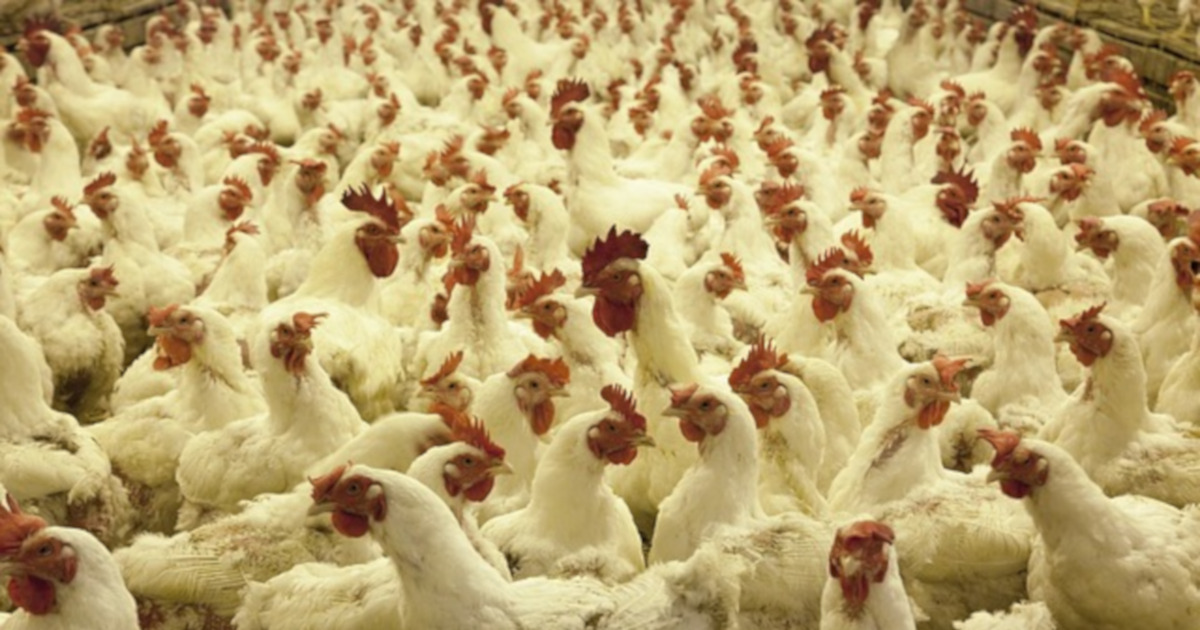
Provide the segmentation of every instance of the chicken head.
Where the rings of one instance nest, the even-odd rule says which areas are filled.
[[[468,501],[477,502],[485,500],[493,489],[495,476],[499,474],[508,474],[513,471],[504,460],[505,454],[504,449],[492,441],[483,423],[478,419],[460,413],[452,421],[452,440],[460,442],[469,448],[449,459],[443,469],[443,483],[448,494],[453,497],[462,494]]]
[[[85,306],[96,312],[105,306],[106,298],[118,295],[116,289],[120,284],[113,274],[113,266],[90,269],[88,275],[79,281],[76,288],[77,294]]]
[[[760,337],[747,355],[730,374],[728,381],[731,387],[749,406],[758,428],[763,428],[769,425],[770,419],[780,417],[791,409],[791,397],[785,386],[780,382],[777,371],[788,363],[787,355],[779,352],[769,340]]]
[[[150,325],[148,333],[156,337],[157,356],[154,362],[155,370],[163,370],[185,364],[191,359],[193,345],[202,342],[205,336],[205,323],[201,318],[186,308],[182,308],[176,303],[163,308],[151,307],[148,317]]]
[[[575,147],[576,137],[584,122],[584,112],[576,105],[590,99],[590,89],[587,84],[580,80],[562,79],[558,83],[551,100],[551,106],[550,117],[553,122],[552,133],[552,142],[557,149],[568,151]]]
[[[1105,305],[1103,303],[1074,316],[1060,321],[1060,331],[1056,340],[1067,342],[1072,353],[1086,367],[1091,367],[1097,359],[1105,356],[1111,351],[1114,341],[1113,332],[1098,319]]]
[[[549,359],[539,358],[531,354],[506,373],[513,383],[513,393],[519,408],[526,416],[534,433],[539,436],[545,435],[551,427],[555,419],[554,397],[565,396],[565,388],[571,378],[569,368],[561,358]]]
[[[372,219],[360,225],[355,232],[355,243],[362,254],[372,274],[380,278],[386,278],[394,272],[399,262],[399,252],[396,245],[401,229],[400,218],[395,206],[389,199],[386,192],[381,192],[379,197],[374,197],[370,192],[369,187],[365,186],[362,190],[348,190],[343,194],[342,201],[343,206],[352,211],[367,213]]]
[[[63,197],[55,196],[51,201],[54,209],[43,218],[43,226],[49,237],[54,240],[60,242],[65,240],[70,230],[78,227],[77,219],[69,202]]]
[[[566,279],[562,272],[556,269],[549,274],[544,273],[522,294],[517,303],[516,317],[529,319],[535,332],[544,339],[550,339],[567,321],[567,311],[560,300],[552,296],[553,292],[565,284]]]
[[[966,298],[963,305],[979,309],[983,325],[988,327],[992,326],[1006,315],[1011,304],[1011,300],[1005,292],[1004,288],[998,285],[995,280],[986,280],[980,283],[968,283],[966,289]]]
[[[441,404],[460,411],[465,411],[470,405],[473,399],[473,392],[464,378],[455,372],[465,356],[459,351],[449,355],[435,373],[420,381],[421,389],[417,396],[426,399],[436,404]]]
[[[270,346],[271,355],[282,362],[288,372],[296,376],[303,375],[306,360],[313,350],[311,332],[327,314],[323,313],[315,313],[298,312],[293,315],[291,322],[280,322],[271,333]]]
[[[1119,236],[1113,229],[1105,229],[1103,219],[1096,217],[1086,217],[1079,220],[1079,231],[1075,236],[1078,251],[1089,250],[1100,259],[1106,259],[1119,248]]]
[[[918,410],[916,420],[919,427],[925,430],[941,424],[949,410],[950,405],[960,400],[959,389],[955,379],[958,373],[964,369],[967,363],[967,359],[950,359],[939,354],[930,362],[916,367],[906,379],[904,389],[904,400],[908,407]]]
[[[980,437],[990,443],[996,451],[988,477],[988,481],[999,481],[1003,493],[1013,498],[1019,499],[1030,495],[1036,487],[1044,485],[1048,479],[1049,469],[1049,462],[1026,445],[1022,444],[1021,436],[1015,432],[986,428],[978,430]]]
[[[663,411],[663,415],[678,418],[681,432],[687,440],[698,443],[703,442],[706,437],[719,435],[725,429],[730,411],[725,403],[714,393],[698,384],[670,386],[671,402],[669,407]]]
[[[371,520],[380,521],[386,517],[387,509],[387,500],[379,483],[364,474],[348,474],[348,465],[344,465],[319,478],[309,480],[313,487],[312,493],[313,505],[309,509],[309,515],[331,513],[332,522],[336,530],[343,535],[350,537],[361,537],[368,533]]]
[[[829,555],[829,575],[839,581],[845,603],[847,617],[856,618],[862,615],[872,583],[882,583],[887,573],[889,558],[888,548],[894,541],[894,531],[885,524],[874,521],[859,521],[839,529],[837,533]]]
[[[636,459],[639,446],[655,446],[653,439],[647,434],[646,418],[636,410],[636,402],[631,394],[618,385],[610,384],[601,389],[601,398],[609,404],[609,409],[602,418],[590,427],[587,433],[587,441],[588,447],[595,457],[616,465],[628,465]]]
[[[582,261],[582,280],[581,293],[595,295],[595,303],[593,307],[593,320],[602,331],[611,336],[634,329],[636,323],[637,303],[644,290],[639,272],[639,262],[647,256],[650,247],[640,235],[630,231],[618,232],[614,225],[603,240],[598,239],[585,254]]]
[[[705,289],[719,299],[726,299],[733,290],[746,290],[747,288],[744,270],[739,260],[728,252],[721,252],[722,263],[713,267],[705,276]]]

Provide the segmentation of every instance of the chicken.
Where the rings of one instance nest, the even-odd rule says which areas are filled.
[[[1167,243],[1168,254],[1159,260],[1150,285],[1147,301],[1132,326],[1142,355],[1146,376],[1145,384],[1150,404],[1154,404],[1156,396],[1171,365],[1185,352],[1191,336],[1197,327],[1190,303],[1197,266],[1200,261],[1200,238],[1181,236]]]
[[[697,442],[700,458],[684,475],[671,493],[660,505],[648,558],[650,564],[687,559],[714,530],[722,526],[743,527],[766,517],[756,491],[758,472],[754,418],[747,404],[731,392],[695,384],[683,384],[671,389],[671,405],[663,414],[679,418],[680,431],[688,441]]]
[[[839,266],[841,251],[837,250],[819,259],[807,272],[808,285],[807,290],[813,293],[812,311],[817,319],[836,331],[836,339],[833,345],[825,350],[828,360],[842,371],[854,391],[860,419],[866,426],[874,415],[873,393],[907,364],[898,351],[899,344],[893,330],[885,319],[885,312],[877,298],[859,276]]]
[[[404,335],[377,313],[378,279],[391,276],[400,261],[395,241],[400,232],[399,215],[385,193],[375,197],[368,189],[346,192],[341,201],[342,209],[350,211],[313,258],[307,277],[292,295],[274,302],[262,312],[260,319],[267,326],[298,311],[329,314],[313,335],[317,357],[325,371],[349,396],[364,419],[369,421],[396,408],[396,391],[404,379]]]
[[[65,269],[54,274],[25,299],[18,321],[39,344],[54,375],[54,405],[56,409],[70,413],[83,422],[95,422],[107,415],[107,398],[121,371],[124,354],[124,340],[116,323],[104,310],[106,299],[115,293],[119,284],[111,268]]]
[[[1135,493],[1180,506],[1197,502],[1198,487],[1189,481],[1192,473],[1200,463],[1197,439],[1184,436],[1174,418],[1149,412],[1146,395],[1146,380],[1136,339],[1126,324],[1102,314],[1103,304],[1060,322],[1059,339],[1067,342],[1076,359],[1088,369],[1088,377],[1037,436],[1068,452],[1096,483],[1112,496]]]
[[[837,468],[825,465],[826,447],[826,430],[815,399],[803,381],[789,369],[787,354],[779,354],[770,342],[760,338],[729,376],[729,385],[748,405],[760,432],[757,455],[760,466],[758,485],[759,498],[765,513],[771,515],[798,510],[812,516],[821,516],[825,511],[824,491],[832,479],[821,478]],[[839,454],[830,453],[832,461]]]
[[[49,526],[41,519],[22,513],[11,495],[6,495],[7,506],[0,506],[0,573],[8,578],[8,595],[19,610],[6,619],[3,627],[10,630],[34,630],[55,628],[100,627],[115,630],[135,630],[140,627],[138,613],[134,599],[125,587],[117,566],[107,548],[88,531],[69,527]]]
[[[284,492],[303,480],[305,469],[314,462],[331,453],[363,430],[365,425],[346,396],[335,388],[317,361],[308,361],[313,345],[311,335],[323,315],[300,312],[259,333],[252,347],[251,358],[262,380],[267,413],[234,422],[220,429],[199,434],[190,439],[180,454],[175,476],[185,501],[178,527],[189,531],[210,512],[231,514],[241,502],[266,492]]]
[[[1194,336],[1190,349],[1176,361],[1165,377],[1154,408],[1156,412],[1170,415],[1183,425],[1195,428],[1200,427],[1200,412],[1194,392],[1196,385],[1197,363],[1200,359],[1200,348],[1197,344],[1199,336]],[[1195,290],[1195,285],[1200,283],[1195,282],[1192,294],[1193,307],[1200,313],[1200,291]]]
[[[89,139],[94,137],[107,125],[116,123],[122,132],[131,135],[141,135],[148,131],[155,120],[171,116],[166,102],[150,100],[127,91],[96,83],[88,76],[78,55],[69,42],[57,32],[62,26],[56,22],[42,23],[27,30],[22,42],[22,49],[31,66],[39,69],[39,84],[43,84],[53,97],[69,127],[77,138]]]
[[[915,630],[916,626],[912,610],[900,579],[899,563],[895,561],[893,547],[895,535],[887,525],[872,521],[858,521],[839,529],[829,556],[829,578],[822,595],[822,615],[820,630],[871,630],[876,629]]]
[[[369,562],[340,566],[322,563],[301,564],[262,583],[250,583],[234,621],[236,626],[245,630],[263,629],[292,630],[324,628],[330,623],[344,624],[367,628],[399,628],[402,597],[398,575],[387,557]],[[509,472],[502,449],[490,441],[480,422],[463,416],[455,416],[454,443],[431,447],[413,462],[407,473],[433,491],[448,505],[476,550],[501,576],[507,576],[508,568],[503,556],[495,546],[481,537],[470,511],[465,509],[468,503],[485,500],[497,476]]]
[[[453,253],[449,275],[453,290],[446,308],[449,318],[442,330],[423,333],[418,342],[412,372],[423,373],[431,366],[439,364],[454,351],[465,350],[465,361],[460,367],[462,374],[481,379],[506,370],[531,353],[541,353],[542,341],[519,324],[508,321],[505,310],[505,270],[500,252],[495,243],[486,237],[474,234],[474,221],[468,218],[454,224],[451,248]]]
[[[971,397],[1002,422],[1006,421],[1005,409],[1011,407],[1022,408],[1036,412],[1055,410],[1067,401],[1067,396],[1055,366],[1054,329],[1049,315],[1033,295],[1019,288],[996,281],[986,281],[980,284],[967,284],[965,305],[979,309],[982,325],[994,331],[995,356],[991,364],[975,378],[971,388]],[[1041,426],[1014,427],[1026,432],[1030,430],[1036,432]]]
[[[98,222],[90,212],[77,214],[66,198],[58,197],[52,199],[49,208],[28,213],[14,225],[8,233],[6,249],[9,262],[14,269],[32,274],[47,275],[64,268],[77,268],[86,266],[88,258],[100,248],[100,232]]]
[[[589,578],[565,579],[533,578],[509,583],[485,564],[453,521],[453,515],[426,486],[402,474],[356,465],[325,478],[321,488],[314,492],[314,513],[333,512],[337,530],[348,536],[360,537],[369,534],[380,542],[398,570],[405,604],[402,614],[402,627],[435,630],[482,627],[506,630],[528,627],[558,629],[664,627],[705,629],[715,628],[717,619],[736,614],[737,603],[727,601],[729,587],[698,579],[710,565],[672,566],[644,574],[627,584],[611,588]],[[416,554],[435,553],[436,562],[416,562]],[[459,579],[467,574],[473,578],[465,582]]]
[[[619,386],[611,385],[602,389],[602,396],[610,408],[581,414],[567,421],[555,432],[553,440],[540,459],[533,479],[528,505],[516,511],[490,520],[483,527],[482,534],[497,545],[507,558],[515,580],[536,576],[564,577],[586,575],[611,583],[626,581],[645,569],[641,540],[628,507],[612,493],[604,480],[605,464],[627,465],[637,457],[639,446],[653,446],[653,440],[646,435],[646,419],[636,411],[634,399]]]
[[[1099,218],[1087,217],[1079,221],[1079,232],[1074,236],[1079,249],[1087,248],[1103,263],[1111,258],[1111,266],[1107,265],[1105,270],[1112,280],[1112,296],[1111,313],[1127,321],[1133,321],[1148,297],[1150,286],[1146,279],[1153,276],[1157,264],[1166,254],[1165,244],[1152,224],[1138,217],[1118,216]]]
[[[517,300],[515,318],[530,320],[534,332],[547,341],[553,340],[571,375],[567,388],[567,398],[556,405],[561,418],[570,418],[582,412],[601,408],[604,404],[598,393],[605,384],[618,384],[628,389],[630,379],[619,366],[620,350],[616,342],[608,338],[592,322],[590,307],[584,300],[572,299],[556,290],[564,286],[568,280],[562,272],[556,269],[550,273],[543,272]]]
[[[479,386],[474,406],[497,443],[506,451],[506,460],[513,469],[513,474],[500,480],[491,498],[479,511],[480,521],[487,522],[494,517],[523,507],[530,499],[529,491],[544,445],[541,441],[553,428],[560,415],[556,413],[555,398],[563,396],[570,379],[570,370],[561,359],[545,359],[530,355],[506,372],[492,375]]]
[[[644,450],[635,462],[612,473],[613,489],[629,504],[641,531],[648,533],[659,503],[670,493],[696,455],[667,419],[654,410],[664,408],[672,396],[668,386],[673,383],[695,383],[703,379],[695,352],[688,341],[683,323],[676,310],[666,281],[650,266],[643,263],[650,246],[638,235],[629,231],[619,233],[614,225],[603,240],[597,240],[581,261],[583,282],[579,293],[595,295],[591,319],[610,338],[624,332],[638,364],[633,376],[633,393],[646,410],[650,436],[656,440],[657,448]]]
[[[39,364],[43,361],[36,346],[8,317],[0,317],[0,353],[7,358],[0,368],[0,431],[0,482],[17,498],[53,522],[87,529],[109,544],[118,544],[128,534],[130,525],[130,500],[114,474],[110,458],[93,437],[79,426],[74,418],[51,408],[46,396],[40,395],[45,382]]]
[[[1151,630],[1182,630],[1194,623],[1197,591],[1200,586],[1200,568],[1197,564],[1196,524],[1200,514],[1193,505],[1181,510],[1145,497],[1129,496],[1110,498],[1067,451],[1052,444],[1006,432],[990,432],[983,435],[997,449],[989,478],[999,481],[1003,494],[1021,501],[1039,530],[1038,545],[1030,560],[1028,582],[1031,598],[1045,602],[1060,630],[1115,630],[1134,626]]]
[[[569,179],[566,200],[572,216],[570,249],[580,255],[595,239],[603,237],[611,226],[642,232],[648,230],[656,218],[674,206],[674,196],[678,194],[687,196],[690,192],[686,186],[665,182],[622,178],[613,171],[612,158],[598,112],[585,104],[591,94],[587,84],[578,81],[562,80],[558,85],[551,103],[552,137],[556,148],[568,152]],[[605,209],[620,207],[620,212],[614,215]]]
[[[944,469],[938,434],[946,430],[942,423],[968,410],[951,408],[960,398],[956,377],[966,362],[938,356],[933,361],[910,366],[893,376],[887,385],[875,420],[867,426],[856,451],[827,493],[832,513],[857,514],[864,512],[889,524],[897,533],[897,549],[908,592],[930,619],[930,627],[949,628],[951,622],[965,617],[975,610],[1005,607],[1022,598],[1025,566],[1028,560],[1033,529],[1025,515],[998,499],[986,488],[980,475],[968,475]]]
[[[231,326],[219,313],[202,307],[172,305],[150,312],[151,331],[158,339],[153,364],[155,371],[179,368],[178,384],[169,393],[143,401],[88,429],[112,459],[114,469],[126,485],[137,510],[138,528],[162,532],[173,531],[180,499],[175,477],[179,457],[187,442],[195,433],[221,428],[237,420],[265,412],[266,406],[257,384],[243,369],[241,352]]]

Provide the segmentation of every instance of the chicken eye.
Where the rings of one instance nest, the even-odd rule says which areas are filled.
[[[449,384],[448,383],[447,388],[449,390],[453,390],[457,389],[458,385],[458,384],[453,382]]]
[[[46,557],[52,555],[53,551],[54,551],[53,546],[49,543],[45,543],[37,550],[37,554],[42,557]]]
[[[536,381],[531,381],[529,385],[532,389],[538,389],[540,386],[538,382]]]
[[[473,467],[475,464],[475,459],[469,456],[465,456],[461,461],[464,466],[469,467]]]
[[[353,495],[358,495],[361,491],[361,486],[358,481],[352,481],[347,485],[345,489],[348,494]]]
[[[699,405],[699,409],[707,411],[711,407],[711,403],[708,401],[704,401]]]

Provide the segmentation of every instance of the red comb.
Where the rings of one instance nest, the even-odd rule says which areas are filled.
[[[713,120],[718,120],[723,119],[731,115],[733,111],[725,108],[718,97],[709,95],[701,99],[698,104],[701,110],[706,117]]]
[[[1038,135],[1029,128],[1019,128],[1013,130],[1010,134],[1010,139],[1014,142],[1023,142],[1036,152],[1040,152],[1043,148],[1042,143]]]
[[[452,424],[452,439],[468,444],[482,451],[492,458],[499,459],[505,457],[505,450],[496,443],[492,441],[486,428],[479,418],[470,417],[465,414],[460,414]]]
[[[570,381],[570,370],[566,363],[560,358],[539,358],[531,354],[507,372],[507,376],[514,378],[522,374],[535,371],[542,373],[549,378],[551,382],[560,387],[567,385]]]
[[[842,235],[841,239],[841,243],[855,255],[861,268],[869,267],[873,260],[873,253],[869,245],[857,230],[853,230]]]
[[[148,314],[148,320],[151,326],[161,326],[165,324],[170,315],[180,308],[180,304],[172,304],[163,308],[151,307]]]
[[[245,200],[250,201],[253,196],[252,191],[245,180],[233,176],[225,178],[222,183],[235,189],[238,195]]]
[[[345,191],[341,200],[343,206],[352,211],[363,212],[381,221],[390,233],[399,234],[401,227],[398,214],[395,207],[388,198],[386,191],[381,191],[378,198],[373,196],[368,185],[364,184],[361,190],[350,188]]]
[[[298,312],[293,315],[293,326],[299,333],[307,334],[319,324],[321,319],[327,318],[328,313],[316,313]]]
[[[966,286],[966,293],[967,297],[978,297],[991,285],[997,281],[994,279],[986,279],[979,283],[972,283],[968,282]]]
[[[966,94],[965,89],[957,82],[950,80],[943,80],[940,84],[940,86],[943,90],[954,93],[959,99],[966,99]]]
[[[932,180],[932,184],[950,184],[956,186],[962,193],[967,201],[967,205],[971,205],[977,200],[979,193],[979,187],[973,176],[973,171],[968,171],[965,165],[956,171],[943,171],[938,173]]]
[[[463,361],[464,355],[462,351],[457,351],[448,356],[436,372],[427,378],[420,381],[420,384],[424,386],[432,385],[445,378],[453,374]]]
[[[602,399],[608,403],[611,409],[619,414],[634,427],[644,431],[646,427],[646,419],[636,410],[636,401],[631,394],[618,385],[612,384],[603,387],[601,394]]]
[[[559,288],[565,285],[566,279],[564,274],[556,268],[549,274],[544,273],[531,285],[526,290],[518,299],[517,308],[523,308],[536,302],[540,299],[549,295]]]
[[[1020,434],[1010,430],[1001,430],[989,428],[983,428],[978,430],[979,436],[992,445],[996,452],[992,465],[995,466],[1012,455],[1012,454],[1020,444],[1021,438]]]
[[[729,252],[721,252],[720,256],[725,266],[730,269],[731,273],[737,279],[745,281],[745,276],[744,269],[739,259]]]
[[[806,271],[806,280],[809,285],[814,286],[819,283],[826,273],[834,269],[846,269],[848,261],[844,251],[834,246],[822,254],[815,263],[809,266]]]
[[[103,189],[113,185],[116,181],[116,175],[111,172],[103,172],[86,185],[83,192],[85,196],[90,196]]]
[[[957,391],[957,386],[954,381],[957,374],[963,370],[968,362],[967,358],[951,359],[940,354],[938,354],[930,361],[938,372],[942,383],[953,391]]]
[[[8,494],[5,501],[7,509],[0,509],[0,558],[16,554],[20,549],[24,541],[31,535],[47,526],[47,522],[36,516],[29,515],[22,512],[15,498]]]
[[[557,84],[556,89],[551,99],[551,110],[550,114],[552,119],[557,119],[562,113],[563,108],[572,103],[586,101],[590,96],[590,89],[584,81],[577,79],[560,79]]]
[[[583,282],[586,286],[605,268],[612,263],[623,258],[642,260],[648,255],[649,244],[637,233],[627,230],[618,234],[616,226],[612,226],[604,240],[597,239],[591,248],[589,248],[582,259]]]
[[[474,216],[464,216],[451,227],[451,237],[452,235],[451,248],[453,253],[458,254],[464,253],[473,236],[475,225],[475,220]]]
[[[760,373],[764,371],[777,369],[787,364],[788,358],[785,353],[780,353],[769,340],[764,337],[759,337],[746,356],[731,373],[728,380],[730,386],[736,390],[749,384],[752,379]]]

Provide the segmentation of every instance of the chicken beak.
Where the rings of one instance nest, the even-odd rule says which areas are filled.
[[[407,244],[407,238],[400,234],[395,234],[391,239],[393,243],[398,244]]]
[[[336,504],[331,501],[322,501],[316,502],[307,510],[307,516],[316,516],[322,514],[334,512],[337,508]]]
[[[636,447],[656,447],[656,442],[652,437],[645,433],[635,436],[631,443]]]
[[[563,398],[568,396],[568,393],[565,387],[561,386],[557,386],[559,387],[554,387],[548,392],[548,396],[552,398]]]
[[[502,460],[491,465],[488,470],[492,476],[515,474],[514,471],[510,464]]]
[[[937,392],[936,396],[939,400],[952,403],[957,403],[961,402],[961,394],[956,390],[953,391],[947,390]]]
[[[1067,329],[1060,329],[1060,330],[1055,337],[1056,342],[1072,343],[1075,339],[1073,332]]]
[[[575,298],[582,298],[590,296],[596,296],[600,294],[600,290],[592,287],[580,286],[575,292]]]
[[[147,329],[147,333],[151,336],[158,337],[169,333],[171,329],[165,326],[151,326]]]
[[[732,289],[744,291],[748,291],[748,287],[746,282],[742,279],[736,279],[732,285]]]
[[[993,469],[988,472],[986,478],[986,482],[990,483],[1007,480],[1008,478],[1007,474],[1000,470]]]
[[[667,408],[662,411],[662,415],[667,417],[671,417],[678,418],[682,419],[687,417],[687,411],[683,409],[671,406]]]
[[[528,312],[524,309],[519,309],[511,313],[514,319],[527,319],[532,320],[533,318],[532,314]]]
[[[982,308],[978,301],[978,299],[974,297],[967,297],[961,304],[965,307]]]
[[[803,295],[808,295],[815,296],[819,294],[818,290],[816,288],[809,285],[805,285],[799,288],[799,293]]]

